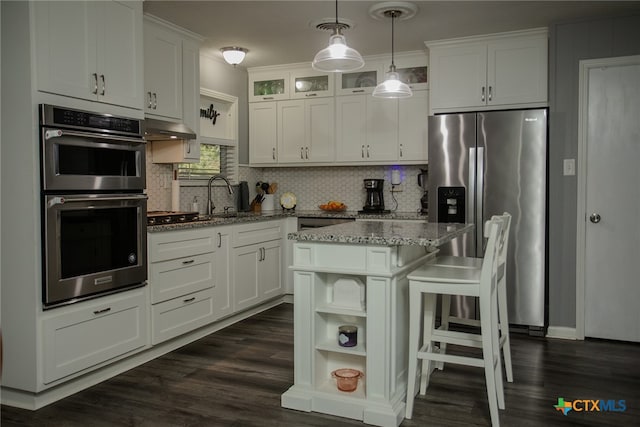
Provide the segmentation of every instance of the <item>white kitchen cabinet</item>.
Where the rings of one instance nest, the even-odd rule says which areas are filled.
[[[251,164],[275,164],[277,161],[277,103],[273,102],[249,103],[249,158]]]
[[[299,163],[330,162],[334,160],[335,151],[334,136],[335,131],[334,126],[335,115],[334,98],[327,98],[281,101],[277,102],[277,121],[278,159],[279,163]]]
[[[291,98],[294,99],[298,98],[303,99],[326,97],[332,97],[334,94],[334,77],[333,73],[324,73],[308,68],[303,69],[294,69],[290,71],[290,78]]]
[[[200,69],[199,61],[200,53],[200,42],[193,40],[184,39],[182,42],[182,65],[183,123],[189,128],[194,131],[196,135],[196,139],[183,141],[183,160],[178,163],[197,163],[200,159]]]
[[[546,28],[490,35],[481,37],[469,37],[458,39],[427,42],[430,53],[430,104],[433,112],[461,111],[509,106],[545,106],[547,101],[547,57],[548,45]]]
[[[145,113],[162,118],[182,119],[182,114],[182,38],[178,33],[149,17],[145,16],[144,23],[144,79]]]
[[[143,110],[143,68],[142,3],[135,1],[79,1],[75,2],[34,2],[37,89],[40,91]]]
[[[392,99],[374,98],[370,95],[354,95],[336,97],[336,118],[337,122],[336,159],[341,162],[364,162],[393,161],[397,160],[398,144],[398,101]]]
[[[400,163],[419,161],[426,162],[428,159],[428,121],[429,109],[428,90],[415,90],[412,97],[398,100],[398,159]]]
[[[213,304],[214,318],[218,319],[233,313],[233,294],[230,263],[231,263],[231,243],[232,227],[217,227],[213,229],[214,233],[214,240],[216,247],[214,254],[214,273]]]
[[[236,226],[233,231],[232,243],[234,247],[232,256],[234,291],[234,311],[243,310],[283,293],[281,265],[282,261],[282,221],[270,221]]]
[[[364,152],[365,156],[365,161],[374,161],[397,160],[398,146],[398,100],[394,99],[380,98],[375,98],[371,96],[366,96],[366,146]]]
[[[383,66],[380,61],[372,63],[368,60],[363,68],[352,72],[336,73],[336,95],[352,95],[371,94],[379,82],[381,82],[384,76]]]
[[[153,163],[198,163],[200,159],[200,43],[194,40],[183,39],[182,44],[182,122],[197,135],[195,139],[156,141],[151,141],[151,159]]]
[[[149,254],[149,283],[151,291],[152,333],[152,344],[156,344],[210,323],[214,320],[213,290],[217,264],[216,255],[217,245],[212,227],[202,229],[169,231],[160,233],[150,233],[148,238]]]
[[[151,309],[152,339],[152,344],[155,345],[193,330],[211,323],[214,319],[213,288],[209,287],[200,291],[183,295],[183,296],[152,305]]]
[[[289,99],[290,95],[290,76],[288,71],[263,71],[259,72],[250,72],[249,77],[249,102],[256,102],[271,101]]]
[[[284,408],[325,413],[360,420],[367,424],[382,426],[397,426],[404,418],[406,386],[407,344],[407,316],[404,308],[408,303],[408,272],[435,256],[435,252],[428,253],[419,247],[402,247],[298,241],[293,244],[293,262],[292,266],[294,281],[295,367],[294,384],[281,397],[281,403]],[[331,372],[341,368],[352,368],[364,373],[355,390],[347,393],[338,390]],[[342,325],[357,325],[357,346],[344,348],[338,344],[338,328]]]
[[[146,289],[142,288],[76,304],[48,312],[41,318],[43,346],[43,380],[46,384],[97,366],[142,349],[149,344],[148,329],[148,303]]]

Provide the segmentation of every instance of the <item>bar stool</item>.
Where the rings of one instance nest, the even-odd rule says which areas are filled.
[[[409,342],[408,381],[406,407],[406,418],[411,418],[415,396],[419,360],[422,366],[420,394],[425,394],[431,372],[431,362],[453,363],[484,368],[490,413],[493,427],[499,425],[498,408],[504,409],[504,395],[498,334],[497,281],[498,259],[498,242],[504,229],[501,219],[492,219],[484,226],[488,240],[481,269],[441,267],[426,263],[409,274]],[[479,298],[481,323],[479,335],[463,332],[435,329],[436,298],[438,294],[473,296]],[[461,356],[444,353],[435,345],[435,342],[482,348],[482,357]],[[422,329],[422,344],[420,341]]]
[[[506,376],[508,382],[513,382],[513,374],[510,345],[508,313],[508,305],[506,285],[506,264],[507,258],[511,217],[510,213],[504,212],[503,215],[493,216],[492,219],[498,218],[502,220],[504,229],[498,243],[498,289],[497,293],[498,301],[498,309],[499,329],[500,333],[499,344],[504,361]],[[468,268],[481,269],[482,265],[482,258],[451,256],[440,256],[433,261],[433,265],[456,268]],[[460,324],[468,326],[480,327],[480,321],[476,319],[472,319],[462,318],[450,315],[450,303],[451,299],[450,295],[443,295],[441,309],[441,329],[448,329],[450,323]],[[440,347],[443,352],[446,350],[446,344]],[[438,368],[443,369],[442,364]]]

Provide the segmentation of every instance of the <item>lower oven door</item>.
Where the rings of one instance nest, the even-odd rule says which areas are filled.
[[[44,278],[43,301],[46,308],[144,285],[147,277],[146,228],[146,212],[147,196],[142,194],[102,194],[98,195],[46,195],[44,199]]]

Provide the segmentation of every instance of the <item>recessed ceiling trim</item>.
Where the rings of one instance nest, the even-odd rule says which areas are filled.
[[[418,7],[412,3],[399,1],[401,2],[385,2],[372,5],[369,10],[370,16],[378,20],[383,20],[389,17],[388,16],[387,12],[394,11],[401,12],[395,18],[400,21],[410,19],[416,15],[418,11]]]

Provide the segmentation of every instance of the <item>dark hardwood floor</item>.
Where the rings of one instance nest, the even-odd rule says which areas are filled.
[[[232,326],[63,400],[36,411],[29,411],[1,406],[1,426],[239,426],[364,426],[361,422],[314,413],[306,413],[280,408],[280,396],[293,382],[293,347],[292,305],[284,304]],[[502,426],[640,426],[640,345],[599,340],[573,341],[538,338],[512,333],[515,383],[506,385],[506,410],[500,412]],[[426,396],[417,396],[413,420],[405,420],[401,426],[489,426],[490,422],[483,373],[481,369],[448,365],[445,370],[434,374]],[[568,401],[585,399],[626,400],[626,412],[569,412],[566,417],[554,409],[559,396]]]

